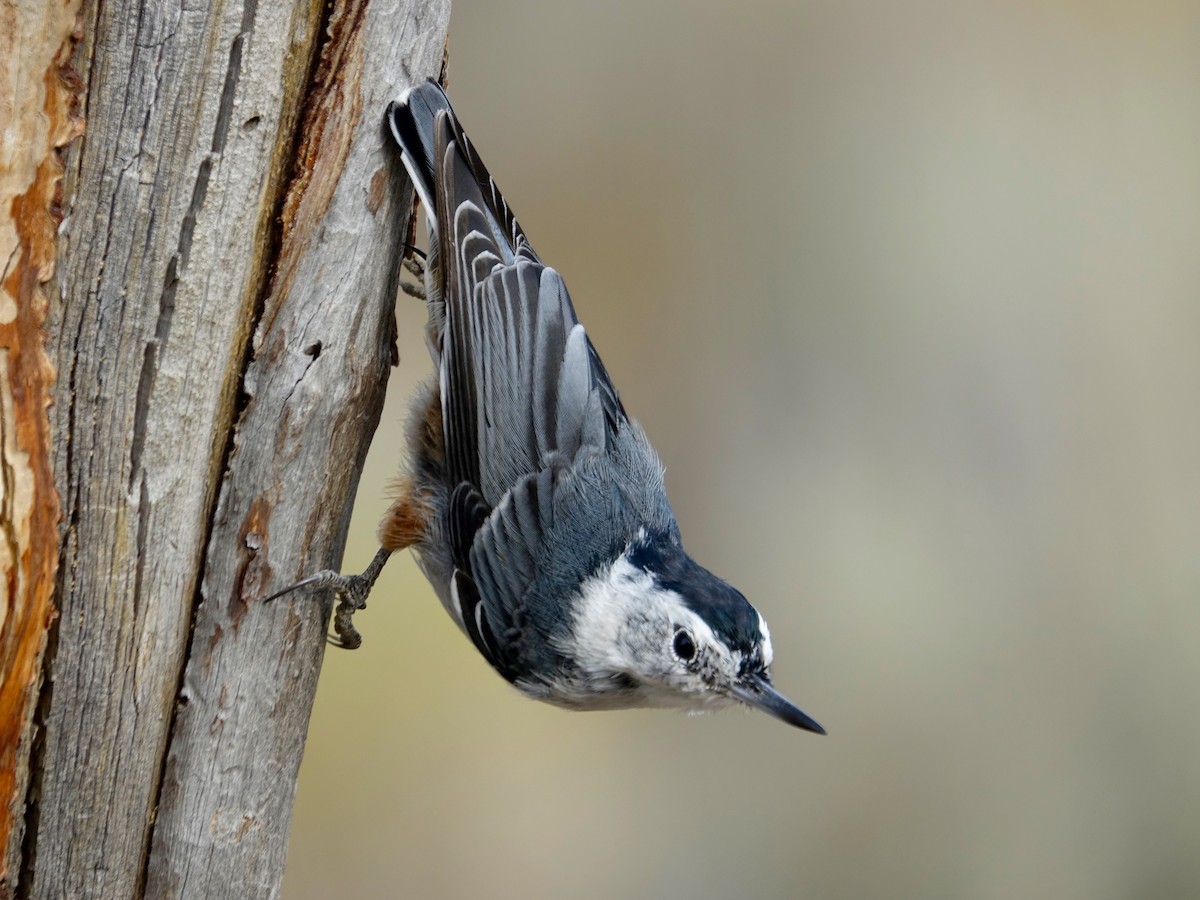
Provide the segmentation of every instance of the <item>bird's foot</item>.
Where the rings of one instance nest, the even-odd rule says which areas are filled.
[[[425,288],[425,273],[426,269],[423,255],[420,250],[410,245],[405,246],[413,253],[402,261],[404,268],[417,279],[416,283],[401,280],[400,285],[402,290],[407,294],[421,300],[427,300]]]
[[[302,587],[332,591],[338,601],[333,616],[333,634],[327,636],[328,642],[334,646],[352,650],[361,646],[362,638],[352,622],[353,613],[366,608],[366,600],[392,551],[381,548],[363,574],[347,576],[331,570],[324,570],[286,587],[263,600],[268,602]]]

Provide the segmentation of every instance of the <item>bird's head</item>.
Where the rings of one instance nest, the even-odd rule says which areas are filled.
[[[585,582],[576,605],[570,640],[572,656],[593,682],[619,684],[632,694],[638,705],[678,707],[697,712],[736,702],[764,711],[789,724],[823,735],[822,727],[773,688],[770,677],[773,652],[767,623],[742,594],[692,560],[675,540],[641,533],[614,561]]]

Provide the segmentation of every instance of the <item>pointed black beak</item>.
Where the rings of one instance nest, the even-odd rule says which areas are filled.
[[[763,674],[759,673],[748,676],[731,688],[732,696],[749,706],[767,713],[791,725],[822,735],[826,734],[825,729],[776,690]]]

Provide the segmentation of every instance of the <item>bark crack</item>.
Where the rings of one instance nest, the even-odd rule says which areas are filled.
[[[311,368],[319,357],[322,349],[322,343],[317,341],[306,347],[303,352],[309,359],[304,365],[303,369],[297,376],[285,397],[281,406],[286,407],[290,402],[292,397],[299,386],[306,378]]]
[[[175,254],[168,263],[154,337],[147,344],[136,399],[134,430],[131,443],[130,493],[139,477],[148,424],[146,415],[157,375],[159,351],[169,339],[179,280],[188,267],[197,220],[206,200],[214,161],[220,157],[226,146],[240,76],[244,44],[247,35],[253,32],[258,0],[245,0],[239,32],[232,40],[211,143],[211,152],[202,162],[197,173],[192,197],[182,223]],[[162,54],[159,53],[155,68],[156,84],[161,82],[160,71]],[[147,112],[147,122],[154,104],[152,100]],[[142,128],[143,139],[148,129]],[[140,146],[136,157],[142,155]]]

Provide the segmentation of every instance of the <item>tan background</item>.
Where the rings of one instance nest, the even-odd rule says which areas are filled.
[[[614,2],[455,2],[450,95],[542,256],[565,274],[578,309],[634,415],[645,425],[668,466],[668,486],[690,550],[760,605],[775,634],[777,683],[831,731],[822,739],[746,713],[697,718],[659,712],[572,714],[518,699],[455,630],[408,558],[396,559],[359,622],[367,642],[360,653],[328,653],[301,781],[284,897],[913,897],[1180,898],[1200,895],[1200,5],[1150,2]],[[402,360],[360,493],[346,568],[366,565],[396,457],[406,395],[427,369],[418,304],[401,299]]]

